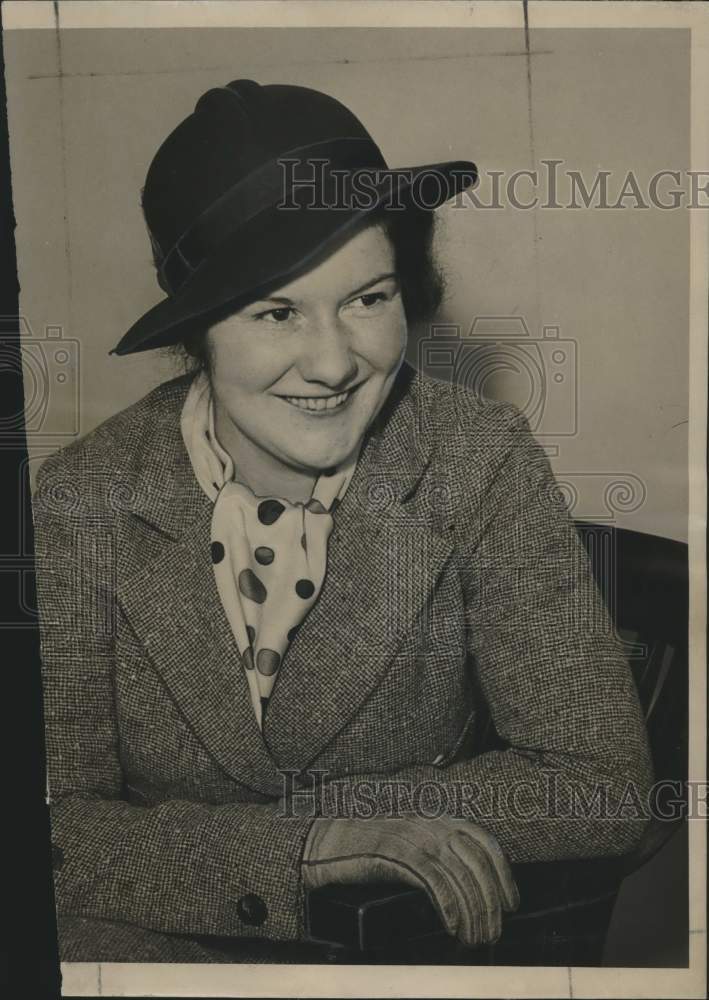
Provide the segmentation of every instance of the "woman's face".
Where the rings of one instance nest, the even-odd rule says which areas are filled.
[[[231,453],[238,470],[241,457],[247,467],[255,461],[272,477],[280,469],[316,471],[341,463],[354,449],[386,399],[405,354],[407,327],[395,269],[394,249],[385,231],[377,225],[361,230],[313,269],[211,327],[207,342],[220,443]]]

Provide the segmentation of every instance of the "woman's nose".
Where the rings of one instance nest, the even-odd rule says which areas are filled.
[[[357,373],[357,364],[352,347],[351,334],[341,320],[329,319],[309,326],[304,338],[298,366],[302,377],[307,381],[316,381],[335,389],[348,383]]]

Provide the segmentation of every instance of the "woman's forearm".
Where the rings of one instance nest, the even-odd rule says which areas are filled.
[[[304,936],[300,861],[312,819],[280,816],[275,804],[240,803],[211,805],[173,799],[150,807],[137,806],[120,799],[110,800],[70,795],[51,805],[51,816],[55,863],[55,887],[58,909],[70,914],[132,923],[160,932],[298,940]]]
[[[310,807],[321,815],[374,816],[415,814],[425,816],[448,815],[476,822],[495,836],[512,862],[524,862],[623,854],[633,849],[648,822],[647,793],[652,778],[648,763],[639,760],[635,769],[610,771],[602,760],[581,759],[556,753],[527,754],[521,750],[491,751],[442,769],[431,765],[413,766],[390,773],[352,775],[324,784],[321,794],[303,795],[300,805],[303,812]]]

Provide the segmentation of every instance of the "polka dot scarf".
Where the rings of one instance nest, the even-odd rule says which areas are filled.
[[[203,491],[214,503],[211,526],[211,555],[218,591],[244,665],[257,722],[262,729],[266,708],[288,647],[304,617],[317,600],[325,577],[328,540],[334,524],[332,515],[348,487],[356,465],[357,452],[346,463],[319,476],[309,501],[294,503],[282,498],[256,496],[250,488],[236,481],[233,461],[218,442],[214,428],[214,408],[210,382],[203,372],[192,383],[183,408],[181,420],[182,435],[195,475]]]

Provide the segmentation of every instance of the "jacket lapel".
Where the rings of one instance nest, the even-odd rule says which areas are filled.
[[[351,484],[335,515],[335,526],[329,540],[327,574],[321,594],[291,644],[268,707],[264,732],[273,756],[283,768],[305,769],[357,712],[390,667],[396,649],[413,628],[451,554],[452,542],[432,531],[428,518],[422,515],[422,507],[413,503],[417,487],[430,459],[430,436],[417,433],[417,401],[413,397],[417,376],[406,366],[371,435],[366,439]],[[421,447],[424,440],[429,441],[429,451]]]

